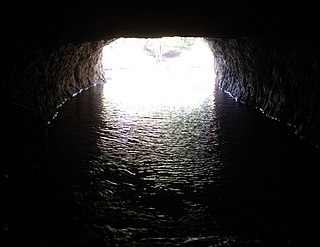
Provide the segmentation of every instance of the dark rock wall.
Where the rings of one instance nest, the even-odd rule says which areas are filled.
[[[137,3],[137,1],[107,1],[97,4],[78,1],[44,1],[42,5],[35,1],[8,1],[0,7],[1,53],[0,102],[1,109],[0,130],[0,190],[10,184],[20,185],[19,190],[36,177],[46,157],[47,127],[46,123],[53,118],[59,105],[82,89],[104,80],[101,62],[101,50],[110,38],[125,37],[200,36],[217,38],[209,40],[216,59],[217,81],[220,87],[241,101],[256,108],[260,108],[268,115],[295,126],[297,134],[304,137],[314,145],[320,146],[320,55],[318,38],[319,8],[315,1],[311,4],[307,1],[296,3],[292,1],[280,4],[278,0],[271,0],[266,4],[259,1],[252,3],[245,1],[228,2],[224,1],[215,2],[173,1],[159,1],[154,4]],[[295,37],[309,37],[309,39],[297,41]]]
[[[247,38],[239,38],[235,39],[211,39],[209,42],[214,53],[216,59],[215,63],[217,75],[216,79],[221,89],[229,93],[239,101],[260,109],[267,115],[274,118],[294,126],[298,135],[304,138],[313,145],[320,147],[320,51],[319,46],[316,41],[307,39],[301,40],[274,40]]]
[[[77,44],[73,43],[58,44],[39,47],[24,47],[16,46],[9,52],[7,52],[8,56],[5,60],[5,72],[1,78],[0,87],[0,98],[5,101],[17,103],[28,107],[39,113],[48,122],[56,111],[56,107],[81,89],[88,87],[104,79],[101,62],[101,52],[105,42],[101,41],[94,41],[92,42],[86,42]]]
[[[101,62],[102,49],[105,45],[105,41],[90,41],[92,42],[72,43],[68,42],[52,45],[43,43],[31,46],[25,43],[8,46],[6,51],[2,53],[4,72],[0,78],[0,103],[2,116],[0,122],[0,152],[1,156],[0,169],[0,184],[2,188],[22,184],[26,185],[37,180],[39,172],[46,162],[47,148],[47,123],[55,116],[58,106],[81,90],[104,80],[103,70]]]
[[[296,40],[280,39],[275,40],[269,39],[245,38],[220,38],[218,39],[208,39],[215,56],[216,62],[217,82],[221,89],[228,92],[239,101],[260,109],[267,115],[294,126],[298,135],[305,138],[314,145],[320,146],[320,51],[318,43],[313,39]],[[21,46],[15,44],[12,49],[2,54],[7,54],[3,60],[7,62],[3,65],[5,70],[0,80],[0,96],[2,101],[21,104],[28,107],[41,115],[45,121],[50,121],[56,111],[56,107],[81,89],[86,88],[98,82],[104,81],[102,66],[100,62],[102,49],[108,41],[85,41],[80,43],[68,42],[56,42],[49,45]]]
[[[216,62],[217,82],[221,89],[228,92],[239,101],[260,109],[269,116],[294,126],[298,135],[305,138],[314,145],[320,146],[320,51],[318,43],[312,39],[296,40],[280,39],[276,40],[251,38],[238,38],[232,39],[223,38],[219,39],[208,39],[215,56]],[[0,89],[0,96],[2,101],[21,104],[28,107],[41,115],[45,121],[50,121],[56,111],[56,107],[81,89],[86,88],[98,82],[104,81],[102,66],[100,62],[102,48],[108,43],[105,41],[92,41],[79,43],[63,42],[49,45],[29,46],[25,47],[16,45],[4,54],[8,54],[5,58],[5,72],[1,78]]]

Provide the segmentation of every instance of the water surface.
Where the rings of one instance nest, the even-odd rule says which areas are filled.
[[[69,241],[87,243],[91,241],[112,246],[258,246],[267,246],[301,244],[305,246],[315,241],[315,233],[319,214],[316,209],[318,205],[316,165],[320,164],[319,153],[312,151],[292,134],[291,130],[279,123],[265,117],[257,111],[248,108],[234,101],[217,89],[212,94],[197,105],[157,106],[134,106],[117,102],[108,98],[107,85],[99,85],[83,93],[69,102],[60,110],[59,115],[50,128],[53,177],[59,180],[61,190],[57,197],[68,211],[67,217],[76,222],[81,234],[74,240],[71,234]]]
[[[134,105],[124,101],[118,102],[109,92],[108,84],[92,87],[70,100],[60,108],[58,116],[49,126],[49,154],[47,164],[43,171],[43,182],[36,198],[28,197],[22,204],[18,202],[7,223],[3,223],[6,230],[12,230],[21,239],[32,239],[41,246],[314,246],[318,243],[319,215],[318,177],[319,153],[295,137],[292,130],[280,123],[267,118],[259,112],[236,102],[217,88],[202,100],[191,103],[178,96],[178,104],[166,104]]]

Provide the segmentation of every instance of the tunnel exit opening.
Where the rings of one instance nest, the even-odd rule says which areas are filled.
[[[204,38],[192,37],[164,37],[160,38],[120,38],[112,42],[104,47],[102,57],[102,63],[106,80],[105,93],[111,98],[119,102],[132,105],[141,105],[145,106],[156,105],[168,105],[172,106],[183,105],[196,105],[201,103],[204,99],[213,94],[215,83],[214,58],[211,50]]]

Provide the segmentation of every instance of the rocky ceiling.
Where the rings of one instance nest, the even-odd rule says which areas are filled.
[[[228,0],[221,1],[171,0],[153,1],[125,0],[105,1],[98,3],[94,1],[14,1],[2,2],[0,7],[2,76],[0,80],[0,100],[19,103],[39,112],[45,120],[49,120],[55,112],[58,105],[76,92],[95,83],[103,77],[99,63],[102,47],[112,38],[123,37],[196,36],[210,37],[212,48],[215,52],[219,84],[223,89],[230,92],[241,101],[261,109],[267,114],[295,126],[298,134],[307,138],[313,145],[320,146],[320,74],[319,16],[320,10],[315,1],[308,0],[300,1],[288,1],[272,0],[268,1]]]
[[[46,42],[63,38],[78,40],[87,40],[117,36],[168,36],[172,35],[193,36],[229,37],[250,36],[262,36],[271,37],[275,36],[290,37],[315,36],[318,28],[318,17],[319,9],[314,2],[303,1],[277,1],[273,0],[267,1],[232,1],[228,0],[220,1],[191,1],[187,0],[183,1],[164,0],[160,1],[126,1],[106,1],[99,2],[90,1],[43,1],[39,2],[29,1],[11,1],[1,5],[1,22],[2,36],[7,41],[35,40],[39,41],[45,40]]]

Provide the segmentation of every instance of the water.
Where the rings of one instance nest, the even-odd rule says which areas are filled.
[[[296,138],[291,129],[264,116],[259,112],[236,102],[217,89],[199,105],[143,107],[132,107],[118,103],[108,96],[107,85],[98,85],[78,95],[59,109],[59,116],[50,124],[49,135],[50,139],[48,163],[44,171],[45,180],[39,194],[46,194],[31,202],[33,209],[21,214],[27,219],[8,224],[8,228],[14,228],[20,235],[35,239],[39,245],[48,246],[315,246],[319,241],[317,236],[319,227],[319,181],[317,172],[320,159],[319,153]]]

